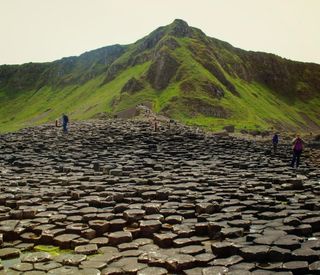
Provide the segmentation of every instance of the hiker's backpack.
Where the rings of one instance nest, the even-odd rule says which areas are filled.
[[[297,151],[302,151],[303,147],[303,143],[302,139],[298,138],[297,138],[294,144],[294,150]]]

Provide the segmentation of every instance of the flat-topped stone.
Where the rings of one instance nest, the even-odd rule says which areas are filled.
[[[176,272],[183,271],[181,270],[192,268],[195,264],[195,259],[193,256],[185,254],[179,254],[175,255],[171,256],[173,257],[168,257],[166,260],[166,266],[167,266],[169,270]]]
[[[165,268],[159,267],[148,267],[138,271],[137,275],[164,275],[168,274],[168,272]]]
[[[25,255],[22,255],[21,260],[22,262],[35,263],[50,261],[52,258],[52,257],[49,253],[45,252],[32,252],[34,253],[29,253]]]
[[[54,269],[58,268],[62,266],[62,264],[52,261],[49,261],[45,262],[35,263],[34,266],[35,269],[47,272],[53,269]]]
[[[53,240],[56,245],[61,247],[62,248],[70,248],[71,246],[71,241],[76,239],[80,237],[79,235],[73,234],[62,234],[62,235],[55,236]]]
[[[11,269],[16,271],[23,272],[29,271],[33,270],[33,264],[29,263],[19,263],[11,267]]]
[[[128,242],[132,241],[132,234],[130,232],[118,231],[119,232],[114,232],[109,234],[108,236],[109,240],[109,244],[112,245],[119,245],[119,244]]]
[[[98,249],[98,248],[97,244],[87,244],[89,245],[84,245],[75,247],[75,250],[74,248],[75,253],[80,254],[89,255],[97,253]]]
[[[0,259],[7,259],[19,257],[20,253],[20,250],[15,248],[13,248],[7,247],[9,248],[4,248],[0,249]]]
[[[86,260],[87,256],[86,255],[72,254],[62,254],[60,255],[55,257],[54,259],[55,261],[64,265],[77,266],[83,261]]]

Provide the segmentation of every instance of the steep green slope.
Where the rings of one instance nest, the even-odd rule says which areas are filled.
[[[289,130],[299,129],[305,131],[318,130],[320,122],[320,65],[290,61],[271,54],[249,52],[238,49],[225,42],[207,36],[200,30],[189,27],[183,20],[175,20],[172,24],[159,28],[144,38],[133,44],[125,46],[117,45],[103,48],[75,57],[66,58],[50,63],[37,64],[31,63],[18,66],[0,66],[0,131],[9,131],[54,120],[64,112],[70,114],[71,119],[86,119],[103,114],[113,115],[133,107],[139,103],[150,103],[155,111],[189,124],[203,126],[209,129],[219,129],[227,125],[235,125],[237,129],[266,129],[273,127]]]
[[[33,125],[41,124],[48,121],[53,121],[61,116],[64,111],[69,114],[71,119],[89,119],[97,114],[107,112],[112,113],[111,104],[113,98],[119,94],[122,86],[132,77],[138,77],[148,64],[146,63],[127,70],[119,75],[116,80],[101,86],[103,79],[101,75],[89,81],[82,85],[69,85],[59,89],[46,86],[37,91],[31,90],[21,93],[12,98],[6,97],[5,93],[2,93],[1,101],[7,102],[3,105],[1,105],[0,114],[1,131],[10,131]]]

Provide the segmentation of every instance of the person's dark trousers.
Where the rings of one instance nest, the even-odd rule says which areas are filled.
[[[65,123],[63,123],[63,132],[66,133],[68,132],[67,128],[67,124]]]
[[[299,167],[300,163],[300,158],[302,151],[300,151],[294,150],[293,153],[292,161],[291,163],[291,167],[294,167],[296,163],[296,167]]]
[[[273,151],[275,155],[277,152],[277,143],[273,143]]]

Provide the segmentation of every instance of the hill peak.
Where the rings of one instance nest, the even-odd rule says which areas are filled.
[[[181,19],[176,19],[169,25],[173,25],[180,26],[189,27],[188,23],[185,21]]]
[[[191,36],[193,32],[191,27],[189,26],[187,22],[181,19],[175,19],[171,24],[167,26],[169,29],[169,33],[172,35],[180,37]]]

